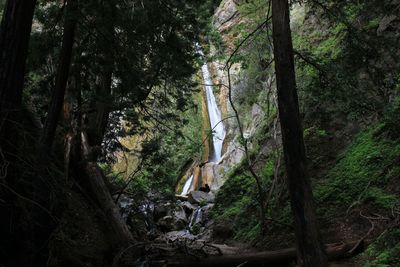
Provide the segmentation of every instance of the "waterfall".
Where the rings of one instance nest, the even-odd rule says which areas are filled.
[[[218,162],[221,158],[223,142],[225,137],[225,131],[224,126],[222,120],[221,113],[218,107],[213,91],[213,84],[207,63],[204,63],[202,67],[203,80],[205,85],[205,89],[207,101],[207,105],[210,122],[211,128],[213,132],[213,137],[212,141],[213,149],[213,153],[210,157],[210,162]]]
[[[225,131],[220,110],[219,110],[213,90],[213,83],[210,72],[208,66],[206,61],[201,67],[205,92],[206,96],[207,106],[209,116],[210,124],[212,131],[212,154],[209,155],[209,162],[217,162],[221,159],[222,153],[223,143],[225,136]],[[192,174],[186,181],[182,190],[181,195],[187,195],[193,181],[194,175]],[[201,56],[205,58],[204,54],[199,44],[196,45],[198,52]]]
[[[189,193],[188,191],[192,183],[194,175],[192,174],[187,180],[185,183],[185,184],[181,193],[181,195],[185,195]]]
[[[202,220],[203,214],[201,206],[200,208],[196,209],[193,213],[191,217],[189,225],[189,229],[190,229],[196,224],[201,222]]]

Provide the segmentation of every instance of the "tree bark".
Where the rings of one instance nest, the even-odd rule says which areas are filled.
[[[8,158],[8,153],[15,149],[15,135],[18,127],[16,122],[20,122],[19,115],[21,110],[22,96],[24,81],[26,61],[27,57],[32,23],[36,0],[8,0],[5,7],[0,29],[0,145],[5,157]],[[13,162],[12,155],[10,161]]]
[[[100,6],[99,19],[99,24],[103,30],[103,31],[98,44],[99,53],[98,60],[100,68],[99,75],[96,80],[96,95],[93,104],[94,114],[89,119],[89,127],[88,131],[89,137],[89,142],[91,146],[101,146],[107,128],[109,116],[113,103],[112,93],[111,89],[112,83],[112,76],[114,69],[114,57],[113,53],[114,29],[115,26],[113,22],[114,17],[116,14],[116,8],[114,3],[107,1],[98,2]]]
[[[294,61],[290,25],[288,0],[272,0],[272,9],[273,13],[272,17],[273,29],[274,54],[278,99],[279,113],[282,132],[283,147],[289,191],[291,206],[294,218],[298,264],[300,266],[318,267],[326,266],[327,260],[322,246],[316,218],[311,187],[307,174],[305,149],[296,87]]]
[[[33,239],[30,231],[31,227],[25,223],[31,218],[31,214],[19,204],[20,200],[12,191],[16,189],[16,186],[26,170],[21,170],[21,160],[18,154],[21,143],[21,137],[22,129],[21,125],[22,111],[21,107],[26,66],[30,36],[36,0],[8,0],[5,5],[0,28],[0,150],[1,154],[0,161],[0,165],[4,167],[5,177],[1,177],[0,182],[3,186],[0,187],[0,197],[3,203],[0,207],[0,211],[2,218],[0,225],[0,233],[2,241],[6,245],[1,247],[3,253],[9,260],[13,259],[15,264],[19,266],[31,266],[33,263],[32,256]],[[13,225],[23,225],[15,233],[13,230]],[[18,192],[24,189],[19,182]],[[29,205],[26,205],[27,209],[29,209]]]
[[[50,150],[53,143],[60,115],[63,105],[64,97],[68,80],[70,67],[71,65],[74,39],[77,21],[77,0],[68,0],[67,2],[65,18],[62,46],[60,54],[60,60],[56,76],[55,86],[53,91],[43,132],[41,143],[46,153]]]
[[[233,252],[228,250],[226,254],[221,245],[212,245],[213,247],[220,248],[221,256],[197,257],[179,254],[165,257],[166,266],[170,266],[213,267],[221,267],[244,266],[249,267],[253,266],[257,267],[266,266],[270,267],[273,266],[285,266],[296,260],[296,248],[289,248],[273,251],[266,251],[247,253],[237,253],[233,254]],[[364,249],[364,244],[359,244],[359,242],[347,242],[349,243],[329,244],[325,245],[324,248],[330,262],[351,257],[363,251]],[[161,260],[164,258],[160,256],[156,258]],[[313,267],[319,267],[317,264]]]
[[[91,146],[96,146],[100,147],[107,129],[109,114],[111,110],[112,103],[111,94],[112,72],[112,66],[102,66],[102,72],[98,78],[98,84],[96,92],[96,98],[93,107],[95,111],[93,115],[89,120],[89,125],[90,139],[89,141]],[[112,64],[110,60],[105,60],[106,64]]]
[[[8,0],[6,4],[5,10],[1,24],[0,33],[0,106],[2,117],[9,112],[19,109],[22,101],[22,95],[24,80],[26,60],[27,56],[32,23],[36,0]]]
[[[105,182],[106,178],[95,162],[91,162],[89,154],[91,149],[88,143],[87,136],[85,132],[81,132],[81,138],[83,157],[85,160],[83,164],[83,169],[89,185],[91,191],[97,202],[104,213],[108,222],[110,226],[111,232],[110,236],[112,242],[114,246],[123,246],[127,244],[133,240],[132,235],[127,226],[120,215],[118,206],[114,203],[109,190]]]

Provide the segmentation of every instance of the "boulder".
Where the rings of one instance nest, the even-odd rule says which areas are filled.
[[[180,205],[185,211],[187,215],[189,215],[193,213],[193,211],[197,209],[197,207],[189,202],[185,201],[185,202],[180,203]]]
[[[178,206],[178,208],[177,206],[173,212],[173,216],[175,221],[182,221],[186,224],[188,221],[184,208],[180,206]]]
[[[237,5],[234,0],[226,0],[222,1],[214,16],[214,23],[215,27],[219,29],[221,32],[226,30],[231,27],[237,23],[240,17],[237,7]]]
[[[177,207],[176,209],[172,211],[170,215],[165,216],[158,220],[157,225],[160,229],[161,231],[165,232],[176,231],[180,230],[185,229],[188,223],[188,220],[185,212],[183,208],[181,207]]]
[[[200,191],[193,191],[189,193],[188,198],[189,202],[193,204],[214,203],[215,197],[212,193],[207,193]]]
[[[172,207],[171,203],[168,203],[168,202],[164,204],[159,204],[154,207],[154,213],[153,211],[154,220],[157,221],[162,218],[168,215],[171,215],[171,211]]]
[[[174,220],[172,216],[166,216],[157,221],[157,225],[160,229],[161,231],[166,232],[174,231],[175,229],[174,224]]]
[[[196,238],[186,230],[181,230],[179,231],[175,231],[169,232],[165,234],[165,239],[170,242],[175,242],[176,240],[185,239],[193,240]]]

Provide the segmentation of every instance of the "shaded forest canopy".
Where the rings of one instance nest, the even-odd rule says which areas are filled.
[[[327,266],[327,261],[337,261],[338,266],[398,266],[400,257],[400,49],[400,0],[380,1],[194,0],[99,1],[89,0],[38,1],[34,0],[0,0],[0,256],[0,266],[184,266],[191,263],[200,266],[270,266]],[[217,138],[222,138],[221,157],[214,158]]]

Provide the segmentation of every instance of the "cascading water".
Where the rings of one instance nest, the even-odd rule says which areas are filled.
[[[203,215],[202,210],[202,208],[200,207],[194,211],[191,217],[189,224],[189,229],[193,229],[191,228],[196,224],[201,222],[202,220]]]
[[[204,63],[202,67],[203,80],[205,85],[205,89],[207,100],[207,105],[208,111],[211,127],[213,134],[213,143],[212,141],[213,149],[213,153],[210,157],[209,162],[217,162],[221,159],[223,142],[225,137],[225,130],[222,121],[221,113],[218,107],[213,91],[213,84],[207,63]]]
[[[185,183],[185,184],[181,193],[181,195],[185,195],[188,194],[188,191],[192,183],[194,175],[192,174],[187,180]]]
[[[214,95],[213,88],[213,83],[207,63],[205,62],[202,66],[201,71],[202,69],[203,80],[206,96],[207,102],[207,106],[212,133],[212,154],[209,155],[209,162],[217,162],[221,159],[222,153],[223,143],[225,136],[225,131],[220,110],[219,109]],[[180,195],[187,195],[189,190],[192,184],[194,175],[192,174],[186,181],[182,191]],[[204,54],[198,44],[196,44],[199,54],[204,57]]]

